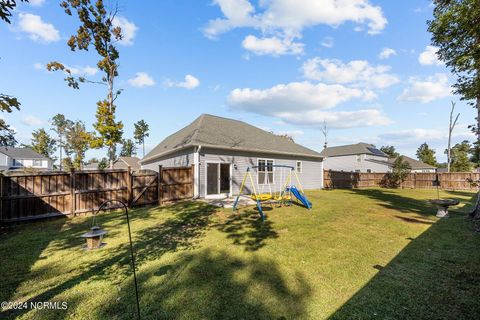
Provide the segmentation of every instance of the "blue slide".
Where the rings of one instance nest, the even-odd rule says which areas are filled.
[[[310,201],[306,198],[305,194],[304,194],[297,189],[296,186],[292,186],[286,189],[289,191],[308,209],[312,209],[312,205]]]

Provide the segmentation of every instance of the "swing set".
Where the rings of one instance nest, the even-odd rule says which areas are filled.
[[[302,205],[308,209],[312,209],[312,204],[307,198],[304,192],[299,178],[294,167],[285,165],[264,164],[263,165],[248,167],[244,175],[240,189],[233,206],[233,211],[237,210],[238,203],[241,196],[245,196],[250,198],[256,202],[256,206],[263,222],[265,218],[261,204],[269,204],[271,208],[275,207],[288,206],[292,205],[292,196]],[[292,178],[296,179],[296,185],[292,184]],[[243,194],[244,189],[250,194]],[[249,181],[250,189],[246,186]],[[255,175],[259,179],[254,179]]]

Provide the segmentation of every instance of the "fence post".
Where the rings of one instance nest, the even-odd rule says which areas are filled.
[[[162,165],[159,165],[158,178],[158,204],[161,205],[162,205],[163,195],[163,172]]]
[[[70,172],[70,188],[71,206],[71,215],[74,216],[75,216],[76,207],[75,190],[75,170],[72,168]]]
[[[132,186],[133,182],[133,174],[131,166],[128,166],[127,177],[127,203],[128,207],[131,207],[132,203],[133,195],[133,190]]]
[[[195,182],[195,166],[193,163],[190,168],[191,172],[191,180],[190,180],[192,188],[192,197],[193,199],[195,195],[194,194],[195,184],[194,186]],[[230,178],[231,180],[231,177]]]

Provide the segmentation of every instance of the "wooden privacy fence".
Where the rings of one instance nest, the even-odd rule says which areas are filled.
[[[338,188],[340,189],[349,188],[387,187],[388,174],[384,173],[362,173],[354,172],[330,171],[324,170],[324,188]],[[473,186],[469,181],[476,181],[480,180],[480,173],[438,173],[438,177],[440,182],[440,188],[447,190],[477,190],[477,187]],[[435,179],[436,181],[436,173],[410,173],[405,180],[399,187],[402,188],[429,189],[436,188]]]
[[[7,175],[0,175],[0,222],[9,222],[34,219],[62,215],[72,216],[95,211],[105,200],[120,200],[126,203],[131,207],[150,204],[160,204],[167,201],[174,201],[193,197],[193,167],[167,168],[160,168],[159,172],[145,170],[134,172],[127,170],[108,170],[61,172],[33,173],[14,173]],[[119,206],[111,206],[115,208]]]

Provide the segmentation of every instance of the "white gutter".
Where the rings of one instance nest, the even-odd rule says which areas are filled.
[[[199,198],[200,194],[200,151],[202,147],[200,144],[195,150],[194,153],[194,198]]]

